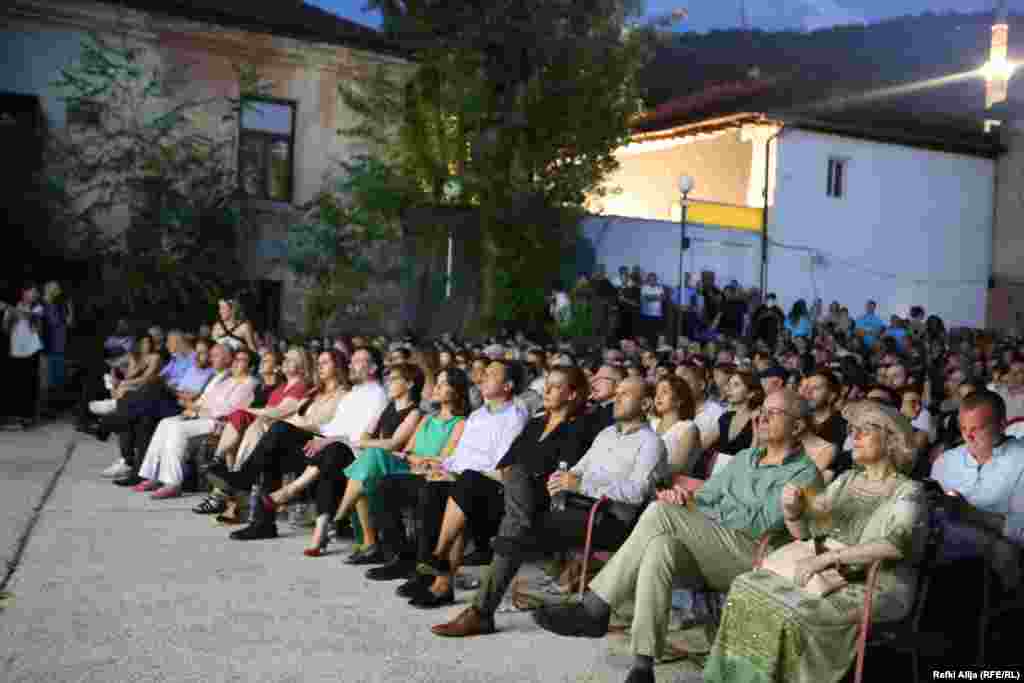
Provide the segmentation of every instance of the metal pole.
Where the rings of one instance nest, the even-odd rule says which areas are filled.
[[[452,233],[449,229],[447,256],[447,266],[446,291],[445,296],[446,300],[451,298],[452,290],[453,266],[453,260],[454,242]]]
[[[679,301],[676,319],[676,333],[672,345],[674,347],[678,344],[678,340],[682,335],[683,308],[685,305],[685,284],[683,280],[684,266],[684,255],[686,247],[686,225],[687,203],[687,194],[683,192],[681,203],[680,229],[679,268],[678,273],[679,291]]]

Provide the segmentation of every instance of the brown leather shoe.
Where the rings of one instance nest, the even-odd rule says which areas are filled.
[[[484,617],[473,605],[466,609],[454,620],[445,624],[435,625],[430,629],[434,634],[446,637],[467,637],[479,635],[492,634],[496,631],[492,617]]]

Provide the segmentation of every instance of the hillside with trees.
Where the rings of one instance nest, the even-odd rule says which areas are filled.
[[[843,97],[826,109],[880,118],[914,115],[933,120],[975,122],[984,115],[984,80],[970,74],[987,61],[992,13],[967,14],[953,13],[900,17],[869,25],[840,26],[815,32],[742,30],[714,31],[702,34],[681,32],[662,45],[640,74],[648,114],[670,100],[701,92],[716,83],[759,82],[763,85],[748,97],[754,110],[802,110],[812,104]],[[1024,16],[1010,16],[1010,59],[1020,58],[1024,53],[1018,46],[1024,33]],[[878,94],[877,90],[951,76],[963,73],[963,78],[905,92]]]

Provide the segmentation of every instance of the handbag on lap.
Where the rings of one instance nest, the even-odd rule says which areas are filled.
[[[764,558],[761,567],[795,582],[797,564],[804,560],[810,559],[820,554],[816,548],[816,541],[812,539],[804,541],[793,541],[774,550]],[[818,597],[824,597],[847,585],[847,580],[833,567],[812,576],[805,585],[798,588]],[[846,548],[845,544],[829,539],[825,539],[821,544],[825,551],[836,551]]]

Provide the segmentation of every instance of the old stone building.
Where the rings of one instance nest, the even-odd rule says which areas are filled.
[[[90,33],[142,48],[146,64],[160,66],[188,65],[189,79],[166,97],[197,100],[239,97],[238,66],[249,67],[268,88],[240,117],[215,108],[201,113],[192,122],[213,135],[235,134],[239,192],[235,196],[242,218],[240,246],[245,277],[256,284],[258,294],[251,305],[260,325],[294,332],[304,327],[303,288],[290,272],[284,258],[287,227],[296,220],[296,208],[314,198],[339,161],[367,151],[362,142],[339,133],[357,123],[355,114],[345,106],[338,93],[338,83],[352,80],[378,64],[401,71],[410,65],[401,50],[373,30],[301,2],[258,3],[235,0],[196,0],[192,1],[120,0],[113,2],[46,0],[12,0],[0,8],[0,53],[5,67],[0,71],[0,92],[37,99],[48,128],[55,131],[81,124],[79,111],[68,112],[52,85],[62,69],[79,58],[82,40]],[[108,229],[114,233],[125,229],[131,221],[129,210],[111,213]]]

